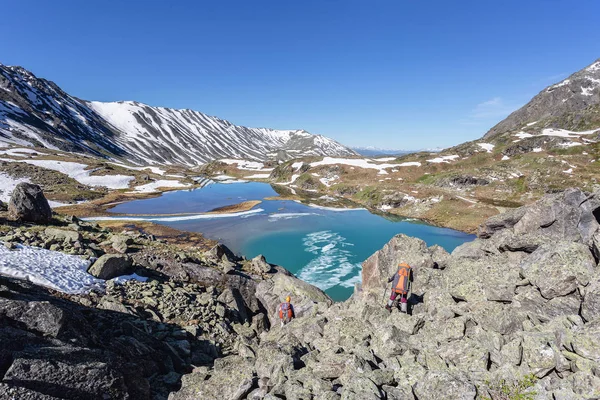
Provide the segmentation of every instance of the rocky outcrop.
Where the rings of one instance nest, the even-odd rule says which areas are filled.
[[[249,342],[246,359],[231,358],[221,367],[191,374],[184,382],[182,391],[172,399],[190,399],[201,393],[206,398],[219,398],[219,381],[229,379],[229,373],[239,377],[227,389],[227,398],[257,398],[382,399],[472,399],[483,397],[498,399],[529,393],[537,399],[591,399],[598,396],[600,345],[599,326],[600,272],[593,245],[598,229],[595,224],[596,196],[571,190],[544,199],[530,206],[490,220],[481,229],[481,237],[458,248],[451,254],[436,246],[430,247],[420,240],[399,234],[363,264],[363,281],[351,299],[343,303],[316,306],[284,327],[271,323],[271,329],[260,334],[258,342]],[[382,293],[387,294],[387,278],[393,274],[401,260],[413,265],[415,281],[410,299],[410,315],[383,309]],[[258,283],[256,294],[262,304],[276,305],[278,297],[290,292],[289,286],[278,282],[287,276],[276,274],[273,279]],[[234,371],[226,368],[235,362],[242,367]]]
[[[11,196],[8,207],[9,217],[15,220],[20,221],[42,223],[49,222],[52,217],[52,211],[43,193],[41,188],[37,185],[21,182],[15,188]]]
[[[164,399],[170,390],[174,390],[181,374],[188,371],[176,349],[168,344],[167,340],[175,340],[177,327],[149,321],[127,314],[96,309],[53,296],[43,289],[29,284],[0,278],[0,398],[17,398],[48,399],[52,398],[93,399],[120,398],[150,399],[153,395]]]
[[[348,301],[335,303],[322,291],[260,257],[252,261],[227,256],[224,248],[197,255],[192,252],[170,253],[136,238],[132,247],[143,247],[130,255],[137,269],[145,267],[153,278],[144,283],[106,284],[106,293],[71,298],[72,304],[47,294],[39,298],[20,284],[0,293],[0,394],[32,392],[41,396],[60,397],[57,387],[70,395],[96,399],[99,391],[114,387],[117,398],[168,398],[172,400],[203,399],[431,399],[522,398],[527,393],[536,399],[592,399],[600,396],[600,336],[599,195],[571,189],[487,221],[480,229],[479,237],[448,254],[444,249],[404,235],[398,235],[363,263],[362,282]],[[414,266],[414,284],[409,300],[409,315],[383,309],[389,289],[387,281],[401,261]],[[276,307],[289,294],[297,317],[282,328],[278,322]],[[84,369],[94,378],[94,383],[82,380]],[[63,362],[75,353],[77,364]],[[231,264],[226,272],[222,267],[224,258]],[[90,237],[84,225],[82,242]],[[104,233],[109,248],[112,236]],[[109,332],[100,338],[97,332]]]
[[[102,256],[92,264],[88,270],[89,273],[94,276],[101,279],[111,279],[120,276],[130,274],[132,271],[132,263],[128,256],[112,254],[106,254]]]
[[[597,120],[597,112],[600,101],[600,58],[587,67],[573,74],[562,81],[543,90],[528,103],[512,113],[505,119],[489,130],[483,138],[487,140],[493,139],[509,131],[516,131],[525,127],[548,127],[575,130],[594,124]]]

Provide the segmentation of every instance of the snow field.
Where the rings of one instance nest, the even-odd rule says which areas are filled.
[[[182,188],[189,187],[189,184],[184,184],[174,180],[158,180],[144,185],[136,186],[134,192],[149,193],[157,192],[159,188],[163,187],[164,188]]]
[[[124,189],[129,188],[129,183],[136,178],[132,176],[118,175],[91,176],[90,174],[95,170],[86,170],[87,165],[78,163],[53,160],[36,160],[27,159],[23,160],[18,160],[18,162],[22,162],[48,169],[63,173],[83,184],[91,186],[104,186],[110,189]],[[3,161],[16,162],[17,160],[2,159]]]

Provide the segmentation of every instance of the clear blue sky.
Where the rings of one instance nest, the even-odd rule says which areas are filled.
[[[84,99],[106,101],[135,100],[153,105],[195,109],[242,125],[305,130],[330,136],[348,145],[409,149],[451,145],[476,138],[544,88],[600,58],[600,0],[496,0],[448,1],[407,0],[197,1],[71,1],[21,0],[3,2],[0,20],[0,62],[9,65],[21,65],[38,75],[54,81],[69,93]]]

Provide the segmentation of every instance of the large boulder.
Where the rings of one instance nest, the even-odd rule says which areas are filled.
[[[362,264],[362,289],[363,297],[381,301],[381,294],[384,289],[389,286],[388,279],[397,272],[398,264],[402,262],[407,262],[413,268],[415,279],[420,279],[419,274],[423,275],[423,270],[438,267],[441,262],[445,262],[447,258],[447,253],[439,248],[435,247],[428,248],[424,241],[420,239],[407,236],[403,234],[398,234],[391,239],[383,248],[372,255]],[[415,283],[415,288],[419,288],[419,284]]]
[[[223,399],[232,400],[238,400],[245,399],[254,387],[259,387],[255,374],[254,362],[252,360],[235,355],[215,360],[214,367],[209,376],[204,370],[186,377],[183,389],[169,396],[169,400]]]
[[[521,264],[521,274],[539,289],[544,298],[549,299],[559,296],[564,296],[574,291],[580,286],[587,286],[595,271],[596,262],[587,245],[579,243],[564,241],[559,243],[542,245]]]
[[[57,240],[61,240],[61,241],[65,240],[69,242],[75,242],[80,240],[83,238],[79,232],[71,230],[49,227],[46,228],[44,233],[50,239]]]
[[[268,315],[270,323],[273,324],[278,321],[277,309],[280,303],[284,301],[287,296],[291,296],[291,301],[293,305],[296,317],[301,317],[316,314],[320,308],[325,308],[333,303],[332,299],[320,289],[299,279],[281,267],[275,267],[277,272],[273,274],[267,279],[260,282],[256,288],[256,296],[260,302],[263,309]]]
[[[98,278],[108,280],[120,276],[130,274],[132,273],[132,263],[129,257],[124,255],[106,254],[97,259],[95,263],[91,265],[88,271],[90,274]]]
[[[497,232],[508,228],[512,228],[515,224],[519,222],[526,212],[526,207],[521,207],[489,218],[486,222],[479,227],[478,232],[478,237],[485,239],[490,237]]]
[[[497,232],[506,229],[511,229],[516,235],[531,234],[540,234],[550,240],[560,240],[575,241],[590,244],[593,236],[600,226],[599,220],[600,211],[600,192],[589,194],[573,187],[557,194],[546,196],[531,205],[520,208],[491,218],[479,228],[479,238],[489,238]]]
[[[270,272],[272,268],[270,264],[268,263],[263,255],[259,255],[257,256],[251,260],[250,267],[253,273],[259,274],[263,274],[268,273]]]
[[[593,321],[595,320],[600,321],[600,271],[591,279],[591,283],[585,288],[585,293],[583,303],[581,309],[581,314],[583,318],[587,321]]]
[[[16,186],[11,196],[8,207],[9,214],[9,218],[19,221],[42,223],[49,222],[52,216],[52,212],[40,186],[22,182]]]
[[[430,371],[414,386],[414,393],[417,398],[421,400],[455,399],[468,400],[472,400],[476,398],[477,391],[474,385],[459,378],[453,376],[445,372]]]

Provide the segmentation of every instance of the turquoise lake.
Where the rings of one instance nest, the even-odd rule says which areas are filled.
[[[474,236],[448,229],[431,226],[414,220],[408,221],[391,215],[387,217],[373,214],[365,210],[343,210],[310,206],[292,201],[264,200],[277,194],[269,184],[252,182],[248,183],[214,184],[199,189],[166,193],[159,197],[120,204],[109,211],[127,214],[151,214],[202,213],[218,207],[235,204],[248,200],[263,200],[249,212],[208,217],[204,215],[173,217],[140,217],[181,230],[200,232],[209,238],[221,241],[237,254],[251,258],[262,253],[270,263],[282,265],[300,278],[323,289],[335,300],[344,300],[352,294],[355,283],[360,282],[361,263],[384,245],[396,234],[401,233],[423,239],[429,245],[439,244],[449,252],[462,243],[473,240]]]

